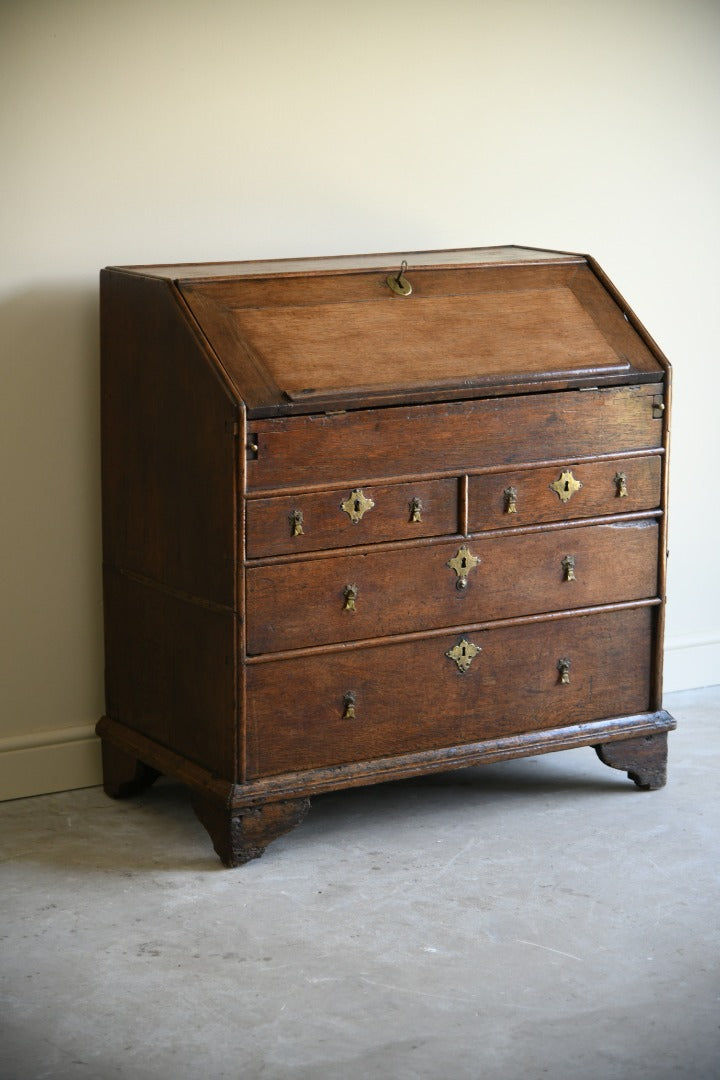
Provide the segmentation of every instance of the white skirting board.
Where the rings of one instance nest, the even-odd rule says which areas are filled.
[[[698,688],[720,684],[720,638],[695,635],[666,638],[664,652],[663,687],[664,693]]]
[[[0,739],[0,801],[98,785],[102,783],[100,742],[94,733],[94,724]],[[664,693],[720,684],[720,639],[695,636],[687,636],[666,640],[664,668]]]
[[[102,784],[100,741],[94,734],[94,724],[0,739],[0,800],[13,799]]]

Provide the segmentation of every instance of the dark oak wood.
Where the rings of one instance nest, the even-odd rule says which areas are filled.
[[[236,809],[222,805],[197,793],[192,796],[193,807],[198,818],[210,835],[215,850],[225,866],[236,867],[261,856],[268,844],[301,823],[310,808],[310,800],[306,798],[269,802],[262,805]]]
[[[247,568],[247,648],[250,655],[417,631],[648,598],[657,596],[657,524],[653,519],[612,524],[463,538],[408,548],[403,546],[351,554]],[[449,563],[463,547],[480,562],[468,574],[466,588],[457,589],[459,578]],[[573,558],[575,580],[566,580],[565,558]],[[353,610],[346,607],[346,591],[351,584],[356,592]]]
[[[473,742],[639,712],[648,706],[654,608],[644,607],[592,615],[400,641],[392,638],[371,647],[321,652],[248,667],[248,777],[258,777],[295,769],[307,770],[341,763]],[[481,649],[465,673],[445,654],[465,638]],[[558,666],[562,658],[570,658],[570,683],[563,686]],[[354,694],[354,717],[346,716],[345,695]]]
[[[665,786],[667,775],[667,732],[661,732],[640,737],[601,744],[594,747],[599,758],[603,763],[613,768],[626,771],[628,776],[641,790],[655,790]]]
[[[103,512],[107,708],[101,722],[106,790],[118,798],[142,789],[160,771],[188,785],[198,815],[226,865],[240,865],[301,820],[313,793],[487,761],[588,745],[646,786],[657,786],[665,734],[675,723],[661,709],[670,369],[662,353],[597,265],[588,256],[512,248],[225,264],[110,268],[101,277],[102,344]],[[357,488],[374,504],[356,524],[339,506]],[[405,257],[414,294],[398,298],[387,284]],[[568,468],[583,486],[565,503],[550,486]],[[479,558],[462,590],[450,559]]]
[[[410,540],[457,533],[458,529],[458,481],[455,477],[444,480],[419,481],[406,484],[380,485],[365,485],[362,493],[376,505],[356,523],[341,508],[341,503],[349,497],[350,491],[348,487],[310,493],[305,492],[290,496],[247,500],[247,558],[283,554],[293,555],[299,553],[404,539]],[[297,510],[302,516],[302,533],[294,534],[291,517]],[[415,499],[420,501],[419,520],[413,521],[412,506]]]
[[[662,455],[620,458],[599,462],[578,463],[567,460],[563,465],[473,476],[469,478],[469,528],[473,531],[501,528],[516,528],[527,523],[562,521],[619,513],[630,513],[660,507],[662,502]],[[566,466],[583,486],[564,504],[551,487]],[[507,492],[514,488],[514,511],[508,512],[509,499]],[[619,475],[624,477],[623,486],[618,479]]]
[[[141,792],[152,785],[161,774],[158,770],[136,758],[133,754],[120,749],[104,738],[101,742],[102,753],[103,785],[106,794],[117,799],[130,797]]]
[[[410,408],[370,409],[358,412],[256,421],[250,430],[258,453],[248,461],[247,487],[268,492],[274,487],[304,487],[320,483],[336,485],[376,477],[400,479],[425,473],[479,471],[491,466],[559,459],[570,461],[598,453],[621,454],[630,450],[660,449],[663,437],[662,417],[655,416],[654,401],[663,397],[652,384],[637,387],[547,394],[540,397],[529,395]]]
[[[670,731],[676,727],[674,719],[664,710],[617,717],[487,739],[482,741],[353,762],[307,771],[299,770],[245,781],[236,785],[225,782],[176,753],[106,717],[98,722],[98,732],[106,739],[156,767],[162,774],[175,777],[186,785],[189,790],[223,806],[238,809],[296,797],[311,797],[320,793],[498,761],[621,740]]]

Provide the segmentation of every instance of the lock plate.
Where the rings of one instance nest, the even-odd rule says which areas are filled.
[[[475,657],[482,651],[480,647],[467,639],[464,638],[444,654],[455,662],[460,672],[464,674],[469,668]]]
[[[552,490],[556,492],[562,503],[567,503],[574,494],[583,487],[582,482],[575,479],[570,469],[564,469],[558,479],[549,485]]]
[[[462,545],[455,556],[446,563],[448,567],[454,570],[457,576],[456,587],[460,590],[466,588],[469,574],[479,563],[480,559],[474,556],[466,545]]]
[[[353,524],[357,524],[361,520],[365,513],[374,507],[375,503],[371,498],[367,498],[359,487],[352,490],[348,498],[340,504],[340,509],[348,514]]]

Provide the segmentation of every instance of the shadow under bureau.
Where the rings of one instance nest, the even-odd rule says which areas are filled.
[[[509,246],[501,248],[246,263],[110,268],[101,274],[104,588],[107,714],[99,721],[106,792],[115,797],[133,794],[164,772],[184,782],[223,862],[235,866],[261,854],[266,844],[301,821],[314,793],[502,759],[586,745],[645,789],[663,786],[671,717],[661,709],[661,685],[670,368],[659,350],[592,258]]]

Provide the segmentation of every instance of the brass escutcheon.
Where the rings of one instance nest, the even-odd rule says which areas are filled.
[[[503,491],[505,502],[505,513],[512,514],[517,513],[517,490],[515,486],[510,486]]]
[[[294,536],[304,535],[303,525],[304,519],[302,510],[296,509],[292,511],[292,512],[289,518],[291,526],[291,535]]]
[[[616,486],[616,497],[628,497],[627,482],[627,478],[625,472],[617,472],[614,477],[614,482]]]
[[[412,294],[413,289],[411,284],[404,275],[408,265],[406,260],[403,260],[399,271],[397,275],[390,275],[386,278],[386,282],[390,289],[397,295],[406,297]]]
[[[560,478],[548,486],[555,491],[562,503],[568,502],[572,495],[583,487],[581,482],[575,479],[570,469],[564,469],[561,473]]]
[[[457,576],[456,587],[459,590],[466,589],[468,582],[468,574],[479,564],[480,560],[471,553],[466,545],[462,545],[459,549],[456,555],[447,562],[445,565],[454,570]]]
[[[374,501],[370,498],[365,497],[361,489],[357,488],[352,490],[350,494],[346,500],[340,504],[340,509],[348,514],[353,524],[357,524],[362,518],[364,514],[375,506]]]
[[[560,658],[557,663],[557,668],[559,672],[559,683],[563,685],[568,685],[570,682],[570,672],[571,660],[568,658]]]
[[[421,514],[423,509],[422,500],[418,497],[414,497],[410,502],[409,506],[410,514],[410,522],[413,523],[421,522],[422,520]]]
[[[356,610],[356,602],[359,590],[357,585],[349,584],[344,588],[344,601],[343,610],[355,612]]]
[[[455,662],[460,672],[464,674],[470,666],[474,658],[482,651],[480,647],[467,639],[464,638],[444,654]]]
[[[352,720],[356,718],[355,710],[356,700],[355,695],[351,690],[344,695],[343,702],[343,711],[342,718]]]

